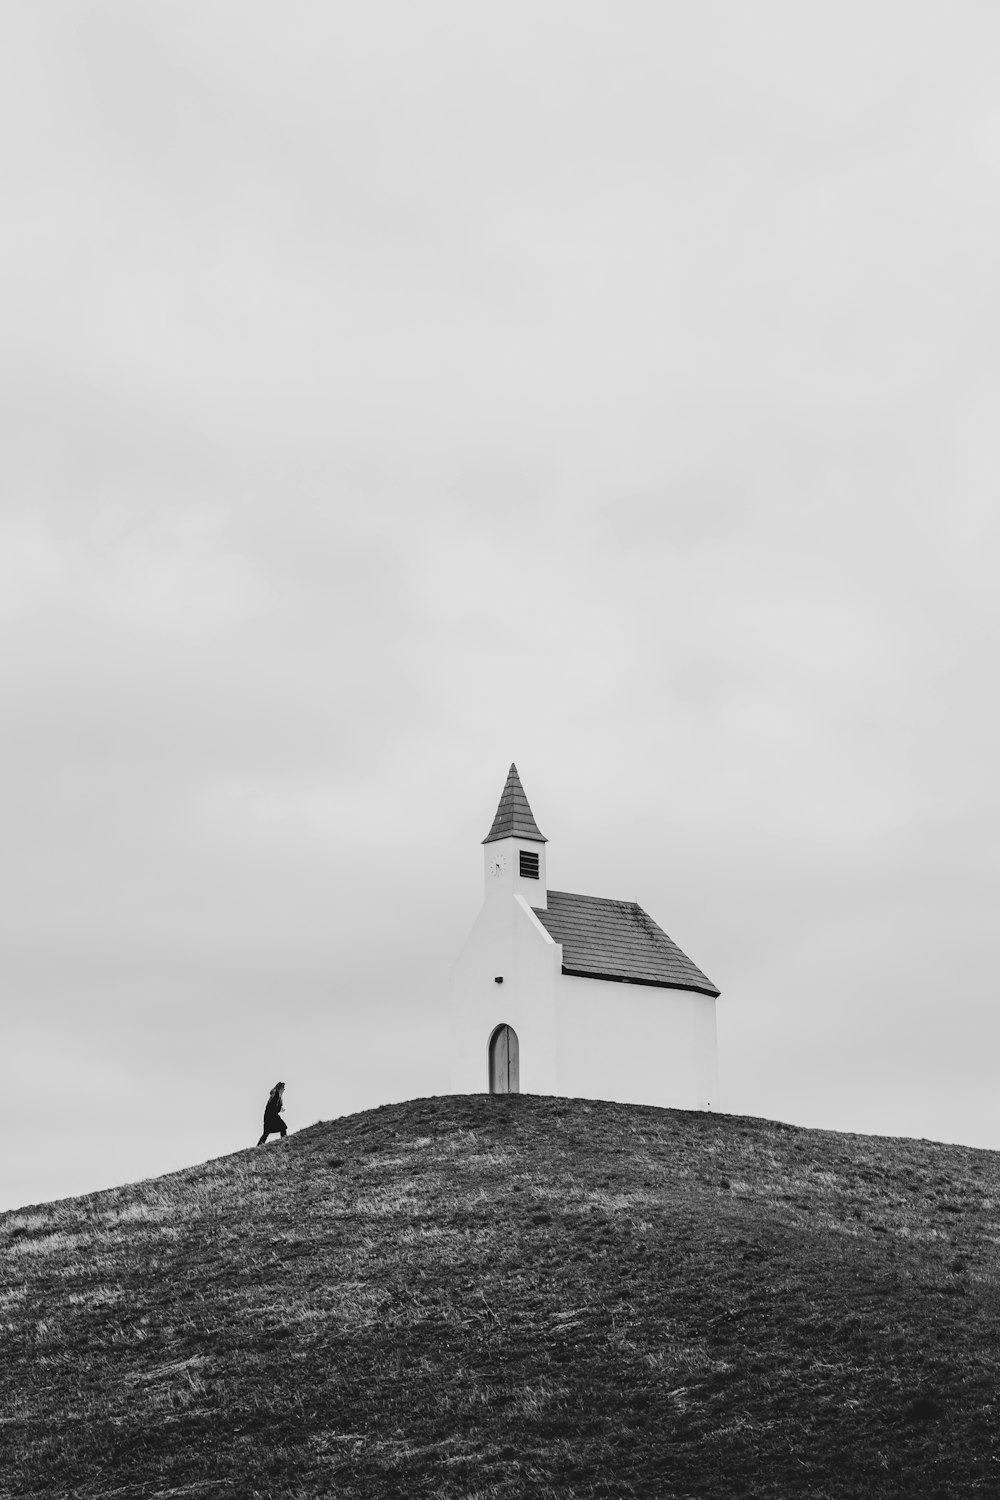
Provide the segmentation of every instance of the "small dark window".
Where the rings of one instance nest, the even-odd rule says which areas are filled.
[[[534,852],[519,851],[519,872],[521,877],[539,880],[539,854]]]

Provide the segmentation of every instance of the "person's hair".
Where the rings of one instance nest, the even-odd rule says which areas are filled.
[[[274,1085],[274,1087],[271,1092],[271,1098],[275,1098],[281,1095],[285,1086],[284,1082],[280,1081]]]

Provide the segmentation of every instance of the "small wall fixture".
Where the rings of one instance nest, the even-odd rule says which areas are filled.
[[[496,976],[494,982],[499,985],[503,983],[503,976]]]

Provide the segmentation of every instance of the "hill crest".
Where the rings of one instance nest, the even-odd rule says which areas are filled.
[[[0,1215],[2,1381],[7,1473],[26,1495],[507,1496],[996,1494],[996,1360],[1000,1227],[1000,1156],[973,1148],[814,1131],[760,1120],[591,1101],[477,1094],[417,1100],[311,1126],[284,1141],[130,1186]]]

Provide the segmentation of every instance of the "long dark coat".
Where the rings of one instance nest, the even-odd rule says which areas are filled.
[[[287,1128],[279,1113],[283,1105],[282,1096],[272,1094],[268,1099],[264,1114],[263,1125],[265,1133],[283,1132]]]

